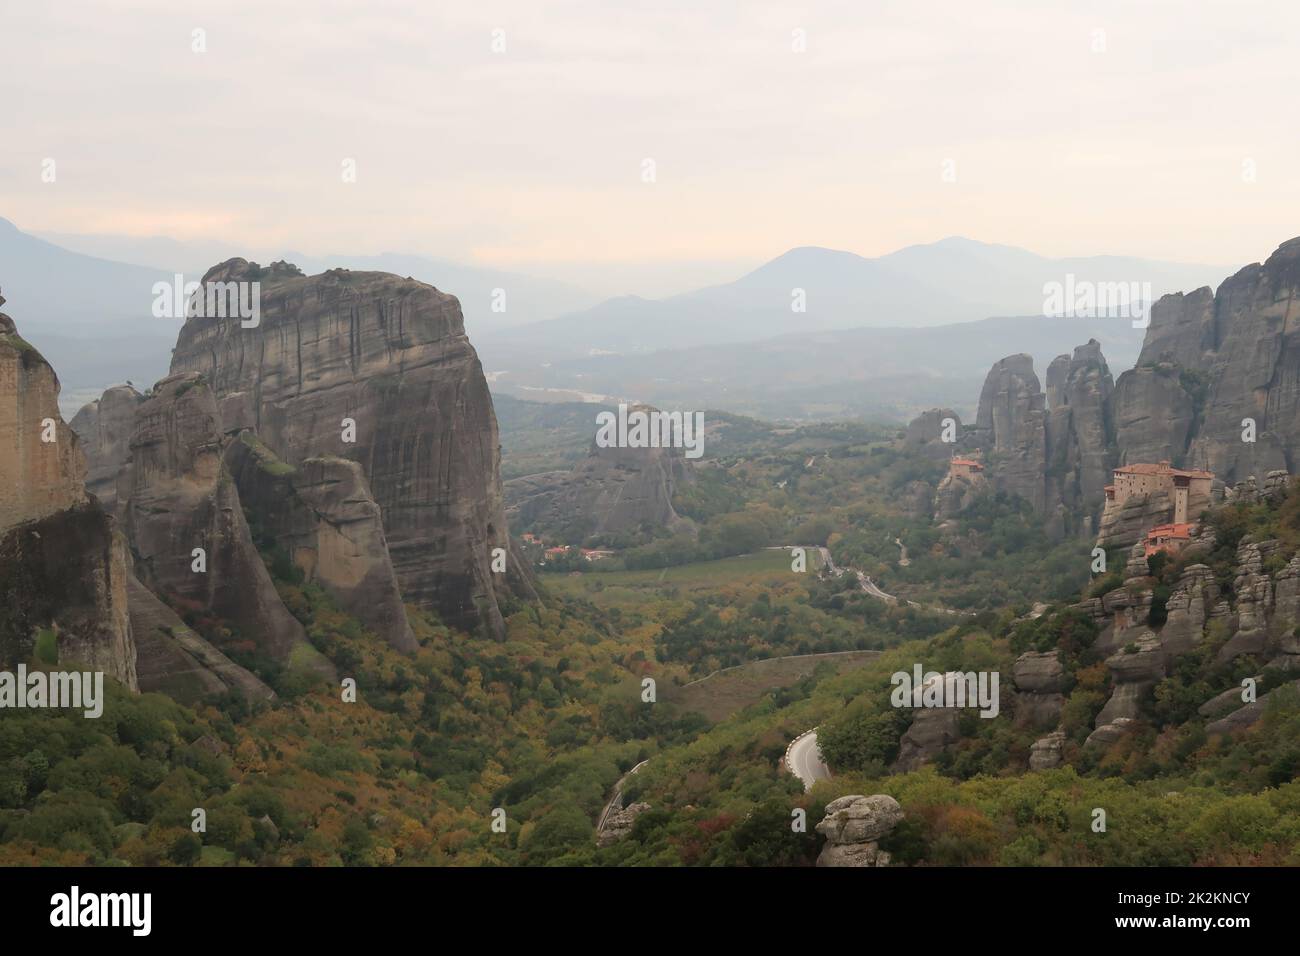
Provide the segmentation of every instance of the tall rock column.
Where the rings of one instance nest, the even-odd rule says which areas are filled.
[[[260,282],[260,320],[255,327],[227,318],[196,316],[185,321],[173,356],[172,373],[202,372],[220,401],[226,428],[249,427],[282,461],[295,468],[311,458],[340,457],[359,462],[379,509],[402,600],[438,611],[450,623],[465,627],[484,626],[491,635],[505,633],[499,601],[512,591],[526,596],[532,592],[522,560],[511,549],[504,512],[497,425],[482,367],[465,333],[459,301],[426,284],[384,273],[333,270],[311,278],[283,262],[265,268],[235,258],[209,271],[203,282]],[[492,555],[498,547],[507,553],[506,574],[492,573]]]
[[[985,460],[989,478],[998,490],[1018,495],[1030,503],[1036,512],[1042,513],[1045,507],[1046,421],[1045,397],[1033,368],[1032,356],[1022,353],[1002,359],[993,366],[986,378],[979,401],[976,426],[986,450]]]

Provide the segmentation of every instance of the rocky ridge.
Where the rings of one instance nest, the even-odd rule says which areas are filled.
[[[75,433],[64,422],[58,410],[59,378],[37,350],[19,336],[12,318],[0,312],[0,449],[0,662],[7,665],[27,661],[38,650],[47,664],[88,667],[102,672],[132,690],[138,688],[136,649],[125,595],[131,566],[126,547],[112,520],[83,490],[86,467]]]

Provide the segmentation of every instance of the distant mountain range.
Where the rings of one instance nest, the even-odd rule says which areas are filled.
[[[1236,269],[1117,257],[1051,259],[1011,247],[953,238],[870,259],[847,252],[811,247],[793,249],[734,281],[662,299],[622,297],[595,304],[587,292],[566,283],[402,253],[314,256],[291,252],[262,259],[284,258],[311,274],[338,267],[408,275],[457,296],[494,389],[528,398],[570,398],[588,393],[728,409],[773,417],[833,417],[842,413],[903,417],[918,404],[962,403],[993,360],[1012,351],[1029,351],[1041,362],[1096,336],[1116,370],[1127,368],[1142,337],[1123,319],[1042,319],[1045,282],[1149,282],[1152,296],[1209,285]],[[110,385],[130,379],[146,387],[166,374],[180,321],[152,317],[153,285],[179,273],[196,280],[210,265],[235,255],[257,258],[256,253],[219,240],[197,243],[112,236],[59,235],[79,252],[32,235],[0,218],[0,285],[26,335],[61,373],[65,408],[72,410]],[[493,310],[495,290],[504,290],[505,312]],[[805,311],[793,311],[794,297],[803,296]],[[985,322],[991,316],[1029,316]]]
[[[924,327],[979,320],[991,317],[1042,314],[1045,284],[1053,281],[1149,283],[1152,297],[1214,283],[1236,267],[1179,264],[1127,257],[1047,258],[1021,249],[955,237],[931,244],[912,246],[872,260],[847,252],[814,247],[795,248],[731,283],[657,300],[628,297],[612,299],[586,310],[510,331],[509,336],[488,332],[478,343],[490,368],[515,368],[523,363],[610,352],[626,354],[758,340],[777,336],[839,329]],[[803,312],[793,308],[801,296]]]
[[[0,218],[0,288],[8,301],[5,307],[22,329],[24,337],[38,348],[59,374],[62,390],[60,404],[68,417],[84,402],[97,397],[105,386],[131,380],[147,387],[166,373],[181,320],[154,318],[152,312],[154,282],[172,280],[166,270],[116,262],[74,252],[18,230],[11,222]]]
[[[117,236],[57,235],[58,243],[24,232],[0,217],[0,282],[11,313],[21,322],[24,334],[59,371],[63,392],[61,404],[68,415],[109,386],[130,380],[145,388],[166,374],[181,319],[156,319],[152,314],[154,282],[172,282],[176,273],[196,282],[212,265],[235,256],[258,258],[251,250],[219,241],[191,243],[162,238],[142,239]],[[473,342],[490,326],[506,327],[535,321],[591,305],[594,297],[566,283],[406,254],[310,256],[287,252],[261,256],[264,265],[274,259],[287,259],[311,275],[334,267],[386,272],[417,278],[459,298]],[[505,311],[493,311],[494,291],[504,290]],[[77,252],[59,243],[79,247]]]
[[[401,253],[370,255],[333,254],[317,256],[290,250],[265,251],[234,242],[217,241],[188,242],[162,237],[139,238],[126,236],[46,233],[42,237],[64,248],[116,261],[164,269],[169,275],[178,272],[196,280],[217,263],[237,256],[265,264],[282,259],[297,265],[309,276],[334,268],[386,272],[417,279],[459,297],[469,333],[474,336],[489,328],[508,328],[546,319],[594,305],[598,297],[566,283],[503,270],[467,265],[449,260]],[[497,289],[505,291],[504,299],[495,295]]]

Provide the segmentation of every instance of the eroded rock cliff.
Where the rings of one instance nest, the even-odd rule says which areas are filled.
[[[58,410],[59,383],[55,372],[38,351],[19,335],[12,319],[0,312],[0,528],[60,512],[84,502],[85,463],[75,437],[64,422]]]
[[[111,513],[117,513],[117,479],[122,466],[129,456],[129,443],[133,429],[136,409],[143,398],[132,386],[124,385],[107,389],[100,398],[82,407],[69,424],[80,440],[87,464],[85,487]]]
[[[220,405],[226,429],[254,428],[259,439],[290,467],[297,468],[309,459],[337,457],[359,462],[381,515],[388,548],[403,600],[438,611],[449,623],[469,627],[483,624],[492,635],[504,634],[500,600],[511,591],[530,594],[526,569],[511,548],[504,515],[496,421],[481,365],[466,336],[458,300],[423,283],[387,274],[333,270],[310,278],[283,262],[264,268],[236,258],[211,269],[203,281],[260,282],[260,323],[254,328],[220,317],[190,317],[182,328],[173,357],[172,373],[203,373]],[[508,551],[507,573],[494,575],[490,565],[496,547]]]
[[[220,418],[213,390],[198,374],[175,374],[158,383],[150,397],[139,404],[129,445],[130,459],[119,474],[118,495],[123,504],[125,526],[136,558],[136,574],[152,591],[209,611],[231,622],[240,638],[271,659],[323,675],[331,673],[328,663],[308,644],[302,627],[283,605],[250,536],[234,479],[224,466]]]
[[[1072,356],[1058,356],[1048,369],[1048,392],[1042,391],[1030,355],[1012,355],[997,362],[988,373],[981,395],[976,427],[972,438],[983,451],[987,477],[994,490],[1022,497],[1040,514],[1049,515],[1055,534],[1090,534],[1099,513],[1113,458],[1110,402],[1115,387],[1098,341],[1092,340],[1076,348]]]
[[[45,664],[78,665],[101,671],[130,689],[137,689],[136,650],[127,609],[126,586],[130,567],[125,545],[111,518],[84,491],[85,464],[76,437],[58,413],[59,379],[38,351],[20,337],[11,318],[0,312],[0,663],[11,664],[29,659],[39,649]]]
[[[1019,496],[1029,502],[1036,512],[1043,512],[1045,507],[1046,417],[1045,396],[1033,368],[1032,356],[1023,353],[998,360],[986,378],[980,397],[976,425],[985,449],[988,478],[998,490]]]
[[[1177,465],[1210,470],[1228,484],[1273,470],[1295,471],[1300,451],[1300,290],[1300,241],[1299,237],[1282,244],[1265,263],[1249,265],[1222,282],[1215,293],[1206,287],[1190,293],[1164,296],[1154,305],[1137,368],[1122,375],[1113,408],[1123,462],[1171,460]],[[1242,440],[1246,418],[1254,422],[1255,441]]]
[[[258,536],[272,546],[282,548],[307,581],[320,584],[335,595],[342,607],[398,650],[413,653],[417,645],[406,616],[389,555],[379,507],[371,496],[360,463],[342,458],[309,458],[294,469],[282,462],[250,432],[246,430],[228,445],[225,458],[240,492],[241,501],[254,517]]]
[[[684,520],[676,512],[671,501],[678,487],[693,478],[682,448],[600,447],[594,439],[587,456],[568,472],[552,472],[508,481],[506,490],[510,519],[521,527],[532,525],[554,530],[575,528],[583,534],[602,534],[679,526]],[[635,406],[631,411],[655,412],[648,406]]]

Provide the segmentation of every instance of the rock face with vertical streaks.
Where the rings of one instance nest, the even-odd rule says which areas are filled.
[[[308,644],[301,624],[286,610],[252,541],[235,482],[223,463],[220,418],[214,393],[201,376],[193,373],[173,375],[158,383],[150,397],[139,404],[129,445],[130,458],[118,477],[118,498],[123,502],[124,524],[136,558],[136,575],[154,592],[211,612],[231,622],[242,639],[254,645],[258,653],[316,674],[330,674],[328,663]],[[203,565],[196,569],[194,549],[203,549]]]
[[[514,479],[505,486],[510,518],[520,525],[552,529],[578,528],[583,535],[597,535],[651,528],[690,527],[689,522],[677,514],[671,500],[679,487],[693,480],[693,473],[681,447],[602,447],[593,439],[588,455],[569,472],[552,472]],[[658,412],[649,406],[635,404],[629,412]]]
[[[38,351],[19,335],[12,319],[0,312],[0,527],[6,527],[66,510],[87,500],[83,484],[86,466],[74,436],[63,421],[58,408],[59,383],[55,372]]]
[[[1114,387],[1112,377],[1098,342],[1094,339],[1076,348],[1072,356],[1061,356],[1055,362],[1057,382],[1049,382],[1049,416],[1047,422],[1047,501],[1060,503],[1071,512],[1085,511],[1090,515],[1098,510],[1111,475],[1110,422],[1109,406]]]
[[[87,463],[86,490],[95,496],[109,513],[117,512],[117,475],[129,455],[129,443],[134,424],[135,410],[143,398],[132,386],[124,385],[106,389],[101,398],[82,407],[69,425],[81,440]]]
[[[253,329],[231,319],[193,316],[185,321],[173,356],[172,373],[202,373],[216,397],[226,429],[254,428],[259,440],[287,465],[296,469],[309,459],[336,457],[358,462],[381,513],[388,550],[403,600],[437,611],[451,624],[504,634],[500,602],[512,593],[531,596],[531,587],[519,556],[511,552],[503,505],[496,420],[481,365],[465,334],[458,300],[420,282],[382,273],[333,270],[310,278],[283,262],[265,268],[235,258],[210,270],[203,282],[260,282],[260,323]],[[507,573],[493,574],[490,564],[496,547],[508,552]]]
[[[21,663],[39,652],[45,662],[66,667],[78,665],[101,671],[130,689],[137,689],[136,650],[127,609],[126,590],[129,562],[125,545],[111,518],[84,492],[85,463],[75,434],[64,422],[58,410],[59,381],[52,368],[34,347],[21,338],[12,319],[0,312],[0,665]]]
[[[407,654],[418,647],[407,618],[390,560],[379,508],[371,495],[359,462],[338,458],[308,458],[295,469],[284,464],[249,431],[245,431],[229,444],[225,458],[240,492],[241,500],[253,516],[258,536],[282,549],[308,582],[321,584],[335,596],[341,607],[397,649]]]
[[[983,449],[988,479],[994,490],[1022,497],[1040,514],[1050,515],[1057,535],[1068,532],[1092,534],[1112,465],[1111,420],[1112,377],[1097,340],[1091,340],[1068,355],[1059,356],[1048,366],[1048,392],[1042,391],[1029,354],[1012,355],[997,362],[986,377],[972,439]]]
[[[1163,297],[1154,305],[1137,368],[1121,375],[1112,410],[1122,462],[1171,460],[1177,466],[1210,470],[1229,484],[1278,469],[1294,473],[1300,460],[1300,237],[1283,243],[1263,264],[1251,264],[1223,281],[1213,293],[1209,288]],[[1242,441],[1246,418],[1254,422],[1256,441]]]
[[[997,489],[1023,498],[1038,512],[1043,512],[1045,505],[1044,471],[1046,458],[1045,399],[1030,356],[1024,353],[1003,358],[995,364],[986,378],[979,402],[976,427],[985,444],[987,476]]]

